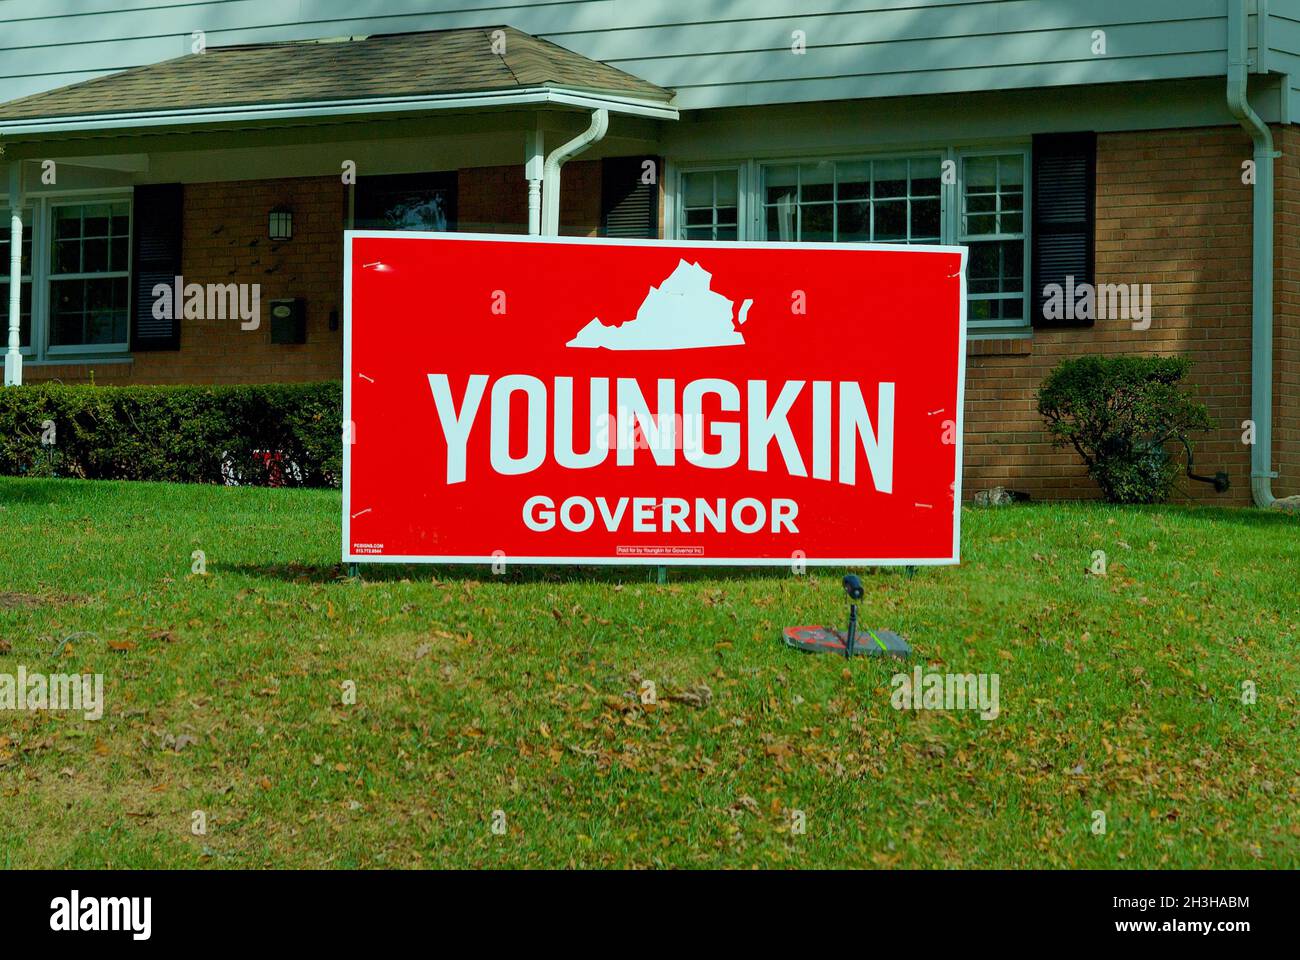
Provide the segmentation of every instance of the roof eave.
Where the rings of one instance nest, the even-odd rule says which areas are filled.
[[[558,86],[538,86],[506,90],[450,93],[384,98],[353,99],[222,107],[184,108],[175,110],[127,112],[5,121],[0,119],[0,135],[15,138],[37,134],[82,133],[119,129],[197,125],[284,119],[319,119],[328,117],[391,113],[476,109],[498,107],[559,105],[585,109],[606,109],[613,113],[667,120],[678,120],[679,111],[668,103],[630,96]]]

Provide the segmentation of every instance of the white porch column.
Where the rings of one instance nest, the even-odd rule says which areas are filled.
[[[9,172],[10,248],[8,326],[7,351],[5,355],[4,374],[4,386],[22,385],[22,357],[20,351],[20,320],[22,297],[22,249],[23,245],[22,196],[22,171],[21,160],[10,164]]]
[[[543,135],[539,119],[536,127],[527,133],[525,151],[525,176],[528,182],[528,235],[540,235],[541,230],[542,181],[544,164]]]

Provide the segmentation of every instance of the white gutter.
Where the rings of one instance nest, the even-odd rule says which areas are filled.
[[[1281,155],[1275,151],[1271,131],[1250,105],[1248,98],[1249,53],[1247,0],[1228,0],[1228,41],[1227,104],[1232,113],[1251,136],[1254,146],[1255,180],[1253,190],[1251,401],[1251,417],[1255,428],[1254,443],[1251,447],[1251,487],[1254,504],[1268,509],[1275,501],[1270,482],[1276,475],[1271,466],[1273,381],[1274,159]]]
[[[78,133],[120,129],[290,119],[320,119],[337,116],[503,107],[557,105],[659,119],[676,120],[679,116],[676,108],[662,102],[553,87],[533,87],[513,90],[365,99],[331,100],[292,104],[248,105],[151,111],[140,111],[25,120],[0,121],[0,135],[16,138],[37,134]]]
[[[589,145],[602,139],[608,128],[608,111],[602,108],[593,110],[590,125],[586,131],[557,148],[545,160],[542,182],[542,199],[543,235],[558,236],[559,223],[560,169],[567,160],[585,150]]]

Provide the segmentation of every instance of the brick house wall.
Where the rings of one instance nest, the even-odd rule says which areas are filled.
[[[244,331],[237,320],[182,320],[180,351],[140,351],[127,362],[26,366],[24,374],[29,383],[56,378],[66,383],[142,384],[286,382],[338,379],[342,368],[342,234],[347,222],[347,192],[339,178],[333,176],[185,185],[182,271],[187,283],[260,283],[263,320],[258,330]],[[524,234],[527,229],[527,188],[518,165],[462,169],[458,174],[458,217],[462,230]],[[561,188],[562,234],[596,236],[600,217],[600,161],[576,161],[565,165]],[[300,297],[307,301],[307,343],[299,345],[271,344],[268,315],[269,300]],[[281,204],[294,211],[294,238],[277,244],[267,238],[267,214]],[[339,318],[338,329],[330,330],[331,313]]]
[[[463,231],[521,234],[527,233],[527,181],[523,178],[521,165],[515,164],[495,167],[464,168],[458,171],[457,186],[458,228]],[[575,161],[563,165],[561,178],[560,231],[562,235],[597,236],[599,228],[601,211],[601,161]]]
[[[1098,492],[1073,451],[1052,448],[1036,409],[1035,393],[1043,378],[1064,358],[1091,353],[1185,353],[1195,361],[1191,380],[1218,426],[1194,445],[1198,473],[1230,472],[1233,488],[1222,496],[1207,485],[1181,480],[1178,496],[1202,502],[1242,506],[1250,502],[1249,448],[1241,442],[1242,422],[1249,417],[1251,188],[1241,182],[1241,162],[1251,156],[1249,139],[1235,128],[1104,134],[1098,140],[1096,282],[1152,284],[1153,316],[1149,330],[1135,331],[1128,320],[1100,320],[1091,328],[1041,330],[1022,340],[970,341],[966,390],[965,495],[997,485],[1026,492],[1037,499],[1094,498]],[[187,281],[261,283],[263,303],[282,296],[307,298],[308,342],[304,345],[271,345],[268,324],[247,333],[234,321],[183,321],[181,350],[138,353],[132,363],[28,368],[28,379],[94,380],[101,383],[241,383],[338,378],[342,364],[341,330],[329,330],[329,313],[342,310],[342,230],[346,222],[346,191],[335,177],[185,186],[184,271]],[[1300,494],[1300,172],[1300,133],[1280,127],[1277,225],[1275,443],[1278,495]],[[527,222],[527,188],[518,165],[459,170],[457,215],[462,229],[523,233]],[[561,233],[594,236],[599,231],[601,162],[576,161],[564,166]],[[266,212],[280,203],[294,209],[294,239],[279,245],[266,240]]]
[[[968,366],[964,487],[967,494],[999,484],[1044,499],[1092,498],[1098,492],[1073,451],[1052,448],[1036,409],[1035,390],[1052,368],[1066,357],[1109,353],[1186,354],[1196,362],[1190,379],[1218,426],[1193,446],[1198,474],[1229,471],[1233,487],[1225,494],[1186,479],[1179,482],[1179,497],[1207,503],[1244,505],[1250,502],[1250,449],[1241,442],[1242,422],[1250,417],[1251,253],[1251,188],[1241,182],[1241,162],[1251,156],[1250,141],[1239,128],[1104,134],[1098,137],[1096,283],[1152,284],[1153,318],[1149,329],[1137,332],[1126,320],[1098,320],[1092,328],[1036,330],[1031,341],[972,341]],[[1295,264],[1295,232],[1287,236],[1279,224],[1279,261]],[[1294,279],[1289,288],[1292,331],[1294,324]],[[1289,404],[1295,405],[1294,366]],[[1274,414],[1280,426],[1286,411]]]
[[[180,350],[137,351],[129,362],[26,367],[23,376],[30,381],[57,378],[65,382],[127,383],[144,384],[289,382],[339,378],[342,367],[342,231],[346,221],[346,191],[338,177],[325,177],[185,185],[184,190],[182,273],[186,283],[261,284],[261,324],[256,330],[242,331],[239,320],[182,319]],[[306,299],[307,343],[298,345],[270,343],[269,304],[270,300],[299,297]],[[293,239],[279,243],[267,239],[268,212],[281,203],[293,209]],[[338,311],[339,329],[329,330],[331,313]]]

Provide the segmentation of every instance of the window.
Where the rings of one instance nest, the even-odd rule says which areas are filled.
[[[941,238],[941,159],[937,156],[768,165],[763,167],[764,215],[768,240],[794,241],[937,243]]]
[[[81,351],[87,348],[128,345],[130,271],[129,260],[129,202],[122,201],[105,203],[52,205],[49,280],[49,345],[51,352]]]
[[[31,344],[32,279],[32,211],[24,210],[22,216],[24,227],[22,245],[20,327],[22,352],[29,353]],[[10,294],[11,222],[9,212],[6,208],[0,227],[0,319],[0,351],[7,349]]]
[[[749,237],[784,242],[939,244],[968,245],[968,331],[974,335],[994,336],[1019,333],[1028,330],[1027,290],[1030,263],[1027,218],[1027,147],[976,150],[950,149],[904,155],[751,162],[734,167],[685,167],[678,176],[677,236],[686,240],[729,240]]]
[[[968,320],[971,327],[1025,325],[1025,280],[1027,261],[1025,222],[1025,163],[1023,154],[1007,155],[967,156],[962,159],[962,201],[958,242],[969,246],[967,273],[969,303]]]
[[[356,186],[353,223],[355,229],[398,230],[441,232],[456,229],[457,174],[446,173],[370,176],[360,178]]]
[[[32,197],[32,206],[24,211],[21,325],[22,352],[33,361],[67,361],[73,358],[127,353],[130,339],[131,259],[131,199],[127,194],[88,199],[63,197]],[[9,284],[10,222],[5,210],[0,227],[0,351],[7,342]]]
[[[684,172],[681,179],[681,235],[685,240],[735,240],[739,238],[740,222],[740,206],[739,171],[734,168],[713,170],[693,170]]]

